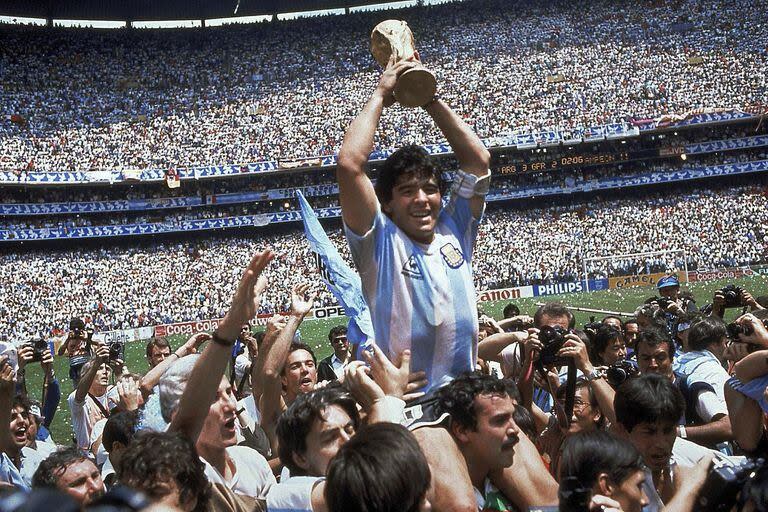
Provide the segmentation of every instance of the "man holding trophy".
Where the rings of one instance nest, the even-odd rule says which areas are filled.
[[[482,216],[490,179],[490,154],[470,127],[435,94],[435,76],[423,67],[414,48],[413,35],[405,22],[390,20],[377,25],[372,35],[372,53],[385,69],[371,97],[348,128],[338,157],[337,176],[345,231],[362,283],[364,296],[371,312],[376,344],[394,361],[406,349],[411,349],[411,371],[424,371],[427,382],[424,396],[406,405],[405,415],[409,428],[415,433],[432,469],[433,480],[428,498],[436,510],[477,510],[472,484],[461,452],[445,426],[449,418],[437,410],[436,390],[464,372],[475,369],[478,329],[476,299],[470,264],[479,222]],[[422,107],[432,118],[452,148],[459,165],[447,205],[442,206],[442,172],[422,147],[406,146],[393,153],[380,168],[375,189],[365,171],[383,109],[397,102],[406,107]],[[512,488],[497,482],[502,491],[522,497],[517,505],[543,504],[540,482],[529,482],[519,473],[546,472],[543,467],[525,468],[515,463],[517,484]],[[523,453],[514,459],[524,465],[532,457],[541,464],[534,446],[526,438],[515,448]],[[493,480],[512,480],[499,473]],[[545,484],[547,502],[551,488]]]

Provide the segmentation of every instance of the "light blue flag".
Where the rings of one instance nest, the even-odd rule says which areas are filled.
[[[347,335],[350,343],[357,346],[359,351],[368,347],[374,340],[373,329],[369,310],[363,296],[360,278],[344,261],[322,227],[315,213],[304,197],[301,191],[297,190],[296,194],[301,207],[301,213],[306,236],[314,256],[317,267],[327,286],[343,307],[350,318]]]

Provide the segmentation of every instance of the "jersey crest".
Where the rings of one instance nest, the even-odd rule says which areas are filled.
[[[464,261],[464,257],[459,249],[452,244],[448,242],[439,249],[443,259],[450,268],[457,269],[462,265]]]

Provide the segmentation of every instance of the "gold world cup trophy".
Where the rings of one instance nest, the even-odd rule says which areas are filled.
[[[371,53],[382,68],[386,68],[391,56],[395,55],[395,63],[410,57],[415,53],[415,44],[412,32],[405,21],[397,20],[387,20],[378,24],[373,30],[371,36]],[[434,98],[436,91],[436,80],[434,74],[419,64],[418,66],[403,73],[399,76],[393,93],[396,100],[405,107],[419,107],[425,105]]]

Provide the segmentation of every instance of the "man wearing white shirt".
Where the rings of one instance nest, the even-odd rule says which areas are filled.
[[[108,417],[110,409],[117,404],[119,398],[115,386],[110,387],[109,382],[112,370],[108,363],[109,349],[106,345],[100,345],[96,350],[96,356],[82,366],[81,377],[76,389],[69,395],[68,400],[72,423],[72,427],[76,437],[78,447],[85,451],[89,449],[92,429],[97,422]]]

